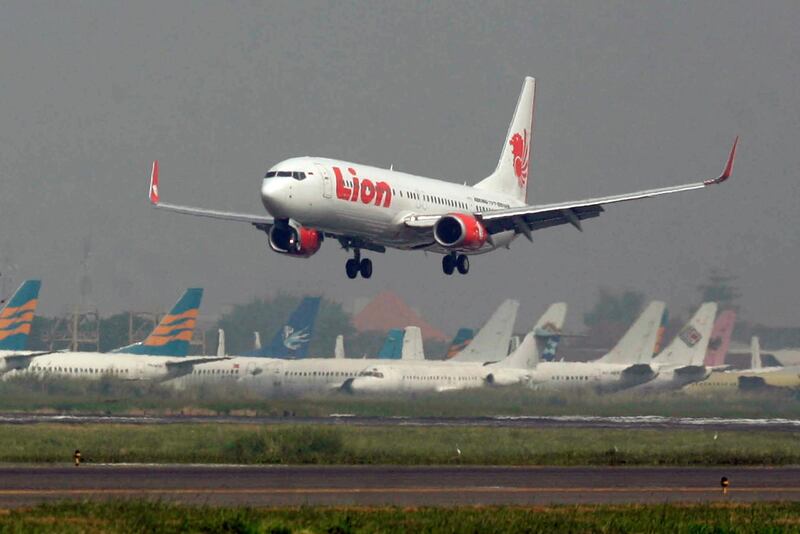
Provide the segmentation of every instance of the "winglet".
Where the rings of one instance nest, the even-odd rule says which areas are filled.
[[[710,180],[705,181],[704,184],[707,185],[719,184],[725,181],[731,176],[735,157],[735,154],[739,138],[739,136],[736,136],[727,161],[726,165],[722,174],[718,178]]]
[[[159,201],[159,171],[158,160],[153,161],[149,189],[149,198],[150,202],[154,205],[158,205]]]

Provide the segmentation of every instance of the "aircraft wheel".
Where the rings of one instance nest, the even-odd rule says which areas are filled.
[[[362,277],[366,279],[370,278],[372,274],[373,268],[371,260],[368,258],[363,258],[360,263],[360,272]]]
[[[456,264],[459,273],[463,275],[468,273],[470,266],[469,259],[466,255],[462,254],[457,257]]]
[[[359,264],[356,260],[351,258],[347,260],[346,265],[346,271],[347,277],[351,279],[355,279],[358,275],[359,271]]]
[[[448,254],[442,258],[442,269],[445,275],[450,275],[453,273],[456,266],[456,261],[452,255]]]

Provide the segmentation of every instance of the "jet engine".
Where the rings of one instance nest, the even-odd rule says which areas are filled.
[[[462,213],[451,213],[440,218],[433,227],[433,233],[435,241],[440,245],[447,248],[469,250],[476,250],[481,248],[485,244],[488,234],[483,224],[471,215]]]
[[[486,383],[491,386],[510,386],[519,384],[525,382],[526,378],[525,373],[515,369],[498,369],[487,375],[485,379]]]
[[[268,234],[268,242],[271,249],[276,252],[296,257],[301,257],[306,258],[311,256],[319,250],[323,237],[321,233],[314,229],[308,228],[289,222],[272,226]]]

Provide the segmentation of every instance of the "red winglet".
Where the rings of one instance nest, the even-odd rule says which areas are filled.
[[[159,203],[159,174],[158,160],[153,161],[150,181],[149,192],[149,198],[151,203],[155,205]]]
[[[719,184],[727,180],[731,176],[735,157],[735,154],[739,138],[739,136],[736,136],[727,161],[726,165],[722,174],[718,178],[705,181],[705,185]]]

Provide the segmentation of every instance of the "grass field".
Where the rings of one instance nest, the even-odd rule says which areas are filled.
[[[791,432],[709,431],[704,430],[534,429],[480,427],[369,427],[330,425],[296,425],[210,424],[155,425],[67,424],[0,425],[0,462],[69,462],[73,450],[79,448],[89,462],[235,463],[254,464],[444,464],[453,463],[499,465],[773,465],[800,464],[800,434]],[[457,457],[456,446],[463,452]]]
[[[281,415],[288,412],[300,416],[326,416],[332,413],[346,413],[371,416],[437,416],[542,415],[652,415],[694,417],[769,417],[800,418],[800,392],[778,391],[759,393],[731,393],[718,396],[697,397],[680,392],[653,394],[622,392],[617,394],[599,395],[590,391],[567,393],[549,393],[520,388],[463,391],[437,395],[360,397],[339,393],[304,399],[267,399],[234,385],[178,392],[145,382],[122,382],[111,379],[89,382],[74,380],[39,380],[27,378],[0,382],[0,412],[90,413],[95,414],[172,414],[179,413]]]
[[[341,534],[367,532],[401,533],[420,532],[492,532],[669,532],[673,533],[800,532],[800,504],[704,505],[561,506],[528,508],[514,507],[418,508],[300,508],[270,509],[189,507],[156,503],[117,502],[105,504],[92,503],[45,505],[26,510],[0,511],[0,532],[199,532],[286,533],[297,532]]]

